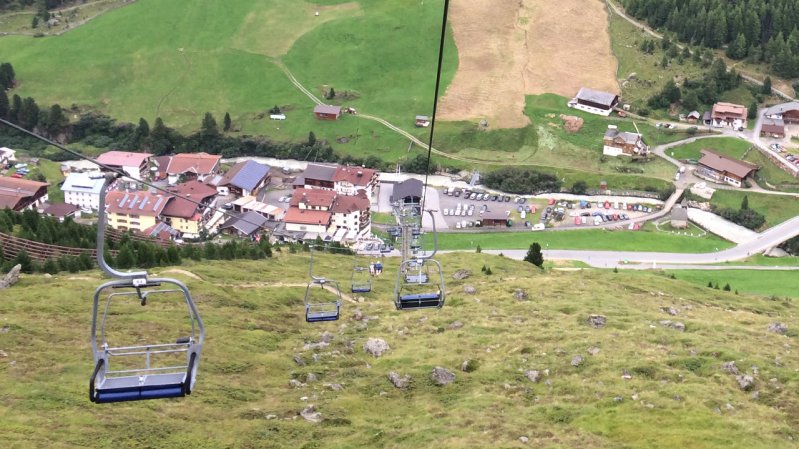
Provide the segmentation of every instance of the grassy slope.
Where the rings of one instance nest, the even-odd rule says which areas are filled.
[[[742,157],[751,146],[749,142],[736,138],[720,137],[711,139],[702,139],[683,145],[678,146],[667,150],[669,155],[677,159],[691,159],[698,160],[701,156],[700,149],[710,149],[722,154],[738,159]]]
[[[0,359],[0,438],[10,447],[252,447],[328,447],[411,448],[522,447],[517,438],[527,436],[534,447],[569,448],[790,448],[797,437],[797,361],[785,354],[784,344],[795,338],[796,306],[788,301],[769,301],[696,287],[682,281],[644,273],[586,271],[540,273],[527,264],[484,255],[444,255],[449,294],[447,305],[440,311],[396,312],[389,298],[395,261],[389,261],[384,277],[377,280],[374,294],[359,306],[370,319],[368,323],[349,320],[355,306],[345,303],[344,321],[314,326],[302,322],[302,288],[277,287],[269,283],[303,282],[305,256],[266,262],[222,262],[184,267],[203,277],[202,281],[185,278],[198,301],[208,332],[196,389],[190,398],[99,406],[90,404],[86,392],[91,368],[88,300],[98,280],[28,277],[4,295],[0,308],[3,319],[0,346],[8,356]],[[720,371],[720,363],[731,360],[747,373],[756,364],[759,399],[739,390],[733,377]],[[365,354],[361,347],[368,337],[385,337],[392,349],[379,360]],[[428,375],[435,365],[455,371],[456,383],[446,387],[433,386]],[[414,377],[408,391],[398,391],[385,379],[389,370]],[[336,335],[329,348],[303,351],[303,344],[317,341],[322,330]],[[320,425],[307,422],[296,414],[312,402],[325,419]],[[583,322],[593,312],[608,316],[608,327],[593,330]],[[766,332],[768,323],[782,320],[792,331],[789,338]],[[287,386],[290,378],[302,379],[311,372],[321,379],[297,390]],[[662,319],[681,320],[688,329],[684,334],[657,325]],[[540,383],[532,383],[522,375],[527,369],[550,370]],[[457,370],[463,359],[477,359],[481,366],[471,374]],[[323,271],[350,264],[323,256],[318,263]],[[477,273],[465,281],[451,281],[450,274],[461,267]],[[519,302],[511,296],[515,288],[526,288],[531,300]],[[586,358],[579,369],[569,364],[577,353]],[[462,283],[476,286],[477,295],[464,295]],[[493,276],[478,274],[482,264],[491,265]],[[673,318],[660,309],[669,306],[680,310]],[[465,324],[460,330],[446,328],[455,319]],[[345,389],[337,392],[324,386],[340,382]],[[291,360],[298,353],[307,364],[300,367]],[[590,345],[601,349],[596,356],[587,355]],[[622,380],[625,369],[634,377]]]
[[[782,169],[778,167],[758,151],[750,151],[744,159],[761,167],[755,174],[756,180],[761,187],[765,188],[769,188],[769,184],[782,191],[799,192],[799,180],[792,176]]]
[[[739,209],[744,196],[748,196],[749,208],[763,214],[766,218],[765,228],[776,225],[793,217],[799,215],[799,203],[796,198],[773,195],[748,192],[723,190],[717,190],[711,199],[711,204],[721,207]]]

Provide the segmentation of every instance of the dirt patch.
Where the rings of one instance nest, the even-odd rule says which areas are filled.
[[[563,122],[565,131],[569,133],[576,133],[583,127],[584,121],[581,117],[571,116],[561,114],[560,118]]]
[[[168,273],[182,274],[190,278],[198,280],[202,280],[203,279],[199,276],[191,272],[185,270],[179,269],[170,269],[162,272],[163,274]]]
[[[441,100],[439,115],[444,120],[467,120],[486,119],[492,128],[512,128],[526,126],[530,121],[524,114],[524,96],[528,94],[553,93],[571,97],[583,86],[615,92],[619,90],[616,74],[617,62],[611,51],[607,12],[603,0],[521,0],[517,2],[498,2],[494,0],[473,0],[469,2],[452,2],[450,20],[459,57],[459,66],[454,78]]]

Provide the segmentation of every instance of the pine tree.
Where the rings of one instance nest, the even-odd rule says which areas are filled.
[[[22,108],[22,100],[20,96],[16,94],[13,94],[11,106],[9,113],[9,121],[14,123],[19,124],[19,115]]]
[[[748,210],[749,208],[749,206],[748,195],[745,195],[741,203],[740,209],[743,210]]]
[[[223,130],[226,132],[230,131],[232,123],[230,115],[227,111],[224,117],[224,122],[223,120],[224,125]]]
[[[130,245],[125,244],[120,250],[117,256],[116,260],[116,264],[118,268],[123,269],[129,269],[133,267],[136,262],[135,255],[132,250]]]
[[[726,283],[724,287],[723,288],[724,291],[731,291],[731,287],[729,283]]]
[[[6,62],[1,64],[0,65],[0,90],[3,90],[13,88],[15,84],[15,73],[13,67],[10,63]]]
[[[757,109],[758,105],[757,100],[753,99],[752,103],[749,106],[747,112],[747,118],[750,119],[755,119],[757,116]]]
[[[543,266],[544,260],[540,244],[538,242],[534,242],[530,247],[524,259],[524,260],[535,265],[540,268]]]
[[[48,258],[43,265],[42,270],[46,273],[53,275],[58,273],[59,271],[59,267],[57,263],[52,259]]]
[[[9,99],[4,89],[0,89],[0,118],[4,119],[8,119],[10,111],[10,104]]]
[[[331,87],[326,97],[327,99],[331,99],[335,98],[336,93],[333,87]]]
[[[772,85],[772,81],[770,77],[771,76],[766,76],[766,77],[763,82],[762,91],[763,94],[767,95],[771,95]]]
[[[214,118],[210,112],[206,112],[203,119],[200,133],[203,138],[208,139],[213,139],[219,136],[219,132],[218,128],[217,123]]]
[[[308,137],[308,146],[312,146],[316,144],[316,137],[313,131],[310,131]]]

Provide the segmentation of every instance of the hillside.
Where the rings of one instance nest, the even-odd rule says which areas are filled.
[[[790,448],[798,437],[797,362],[793,356],[797,328],[796,307],[790,300],[768,300],[699,287],[661,275],[590,270],[537,272],[531,265],[488,255],[462,254],[443,256],[449,296],[443,310],[396,312],[390,299],[396,262],[390,259],[372,294],[359,304],[345,303],[342,321],[308,326],[302,319],[303,282],[307,272],[307,254],[282,254],[266,262],[231,261],[183,266],[194,275],[176,274],[191,287],[206,326],[207,338],[195,392],[186,399],[103,405],[90,404],[86,394],[92,364],[89,340],[91,297],[99,276],[28,276],[1,296],[0,305],[0,440],[9,448],[126,447],[217,448],[226,447],[377,448],[482,447],[611,448]],[[342,257],[321,256],[315,270],[348,285],[353,260]],[[145,308],[134,305],[135,333],[159,326],[160,308],[152,303]],[[755,380],[752,391],[744,391],[720,365],[730,361]],[[376,359],[362,350],[367,338],[384,338],[392,349]],[[436,365],[455,372],[454,384],[435,386],[429,376]],[[396,389],[386,378],[390,371],[413,377],[407,390]],[[311,403],[323,420],[312,424],[298,414]],[[589,314],[604,314],[608,324],[597,329],[586,324]],[[787,337],[766,330],[774,321],[788,325]],[[451,274],[462,268],[473,272],[465,281],[454,281]],[[459,368],[466,359],[477,361],[475,370],[465,373]],[[329,346],[304,347],[322,341],[322,332],[332,333]],[[662,319],[685,324],[684,331],[661,324]],[[527,300],[513,299],[516,288],[527,292]],[[492,276],[480,273],[483,264],[491,266]],[[577,368],[571,365],[576,355],[584,358]],[[352,319],[358,308],[366,319]],[[466,285],[474,287],[475,294],[463,293]]]

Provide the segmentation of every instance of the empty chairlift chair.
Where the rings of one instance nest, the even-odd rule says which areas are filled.
[[[341,306],[341,293],[338,284],[334,281],[318,278],[314,278],[307,285],[305,296],[305,312],[306,322],[312,323],[316,322],[335,321],[339,319]]]
[[[353,270],[351,281],[351,293],[367,293],[371,292],[372,286],[371,275],[373,274],[366,267],[360,266],[355,266]]]
[[[434,248],[430,255],[411,259],[403,260],[398,271],[394,294],[396,308],[400,310],[426,308],[439,308],[443,306],[445,298],[445,289],[442,266],[439,262],[433,259],[438,247],[435,222],[432,212],[428,210],[433,220],[433,234]]]
[[[104,198],[108,180],[100,196],[97,248],[98,264],[103,271],[115,278],[97,288],[94,294],[91,339],[95,367],[89,382],[90,401],[97,403],[104,403],[180,397],[190,394],[194,388],[204,340],[204,326],[188,289],[181,281],[168,278],[147,278],[147,272],[120,272],[108,266],[103,257],[105,218]],[[146,305],[149,300],[152,304],[144,314],[160,314],[159,319],[149,325],[137,317],[127,329],[117,325],[134,314],[133,310]],[[172,336],[170,341],[141,342],[144,338],[157,340],[164,334]],[[179,302],[179,316],[167,305],[171,302]],[[174,315],[181,320],[168,320]],[[118,312],[127,308],[127,315]]]

